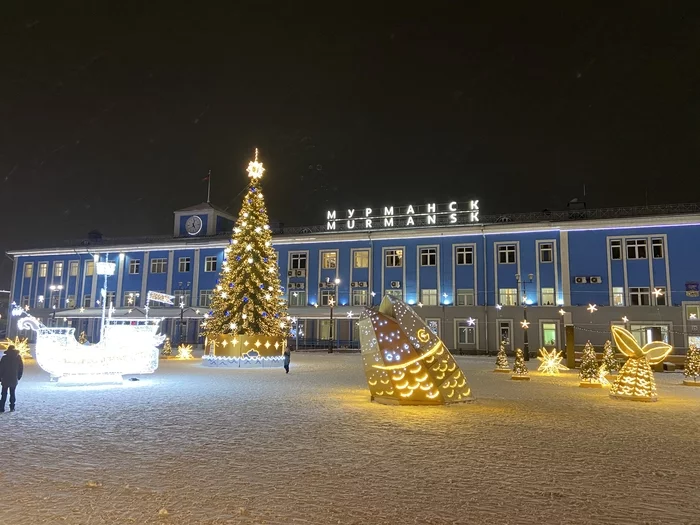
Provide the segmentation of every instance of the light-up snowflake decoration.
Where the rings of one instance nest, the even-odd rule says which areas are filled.
[[[570,370],[567,367],[561,364],[562,358],[562,352],[555,349],[549,352],[544,348],[540,349],[540,354],[537,358],[541,363],[538,369],[538,371],[548,375],[558,375],[560,371]]]

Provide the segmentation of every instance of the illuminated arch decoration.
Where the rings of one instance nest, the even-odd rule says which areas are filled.
[[[664,342],[650,342],[641,348],[631,333],[627,330],[619,326],[613,325],[611,329],[618,350],[629,358],[620,371],[610,391],[610,396],[616,398],[650,402],[658,400],[654,376],[650,365],[662,362],[672,351],[672,346]]]
[[[366,310],[359,320],[360,338],[363,362],[372,400],[384,404],[407,405],[439,405],[471,401],[470,389],[465,376],[444,344],[409,306],[391,296],[384,296],[378,311]]]
[[[218,367],[249,368],[259,368],[282,367],[284,359],[283,353],[286,346],[286,339],[280,337],[260,335],[221,334],[212,340],[207,339],[208,353],[202,356],[204,365]]]

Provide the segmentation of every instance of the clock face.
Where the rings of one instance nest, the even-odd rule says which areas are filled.
[[[192,216],[188,218],[185,224],[185,228],[188,234],[192,235],[196,235],[201,231],[202,227],[202,219],[198,216]]]

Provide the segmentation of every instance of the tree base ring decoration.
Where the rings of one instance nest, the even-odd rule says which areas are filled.
[[[589,382],[583,381],[579,383],[579,386],[585,388],[601,388],[604,386],[599,382]]]
[[[497,368],[492,371],[495,373],[511,373],[511,369],[509,368],[499,369],[501,368]]]
[[[696,387],[700,387],[700,381],[687,380],[683,380],[683,385],[686,386]]]
[[[202,357],[204,365],[218,367],[249,368],[261,368],[282,367],[284,359],[283,353],[286,346],[286,338],[260,335],[220,334],[212,340],[207,339],[207,346],[208,352]]]
[[[614,324],[611,328],[618,350],[628,357],[627,361],[622,368],[611,389],[610,396],[614,398],[649,402],[656,401],[658,397],[653,373],[650,365],[661,363],[671,352],[673,348],[665,342],[649,342],[641,348],[630,331]]]
[[[429,406],[468,402],[472,401],[470,388],[462,371],[442,341],[407,304],[390,296],[385,296],[377,311],[367,310],[360,316],[359,325],[362,360],[372,401],[389,405],[414,405]]]
[[[524,381],[528,381],[531,379],[529,375],[512,375],[511,378],[513,380]]]

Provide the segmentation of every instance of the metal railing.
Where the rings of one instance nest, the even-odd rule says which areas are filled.
[[[331,344],[328,339],[298,338],[298,350],[327,350]],[[351,349],[360,349],[360,341],[337,339],[334,342],[334,346],[336,350]],[[293,349],[297,348],[297,343],[295,338],[288,338],[288,348]]]

